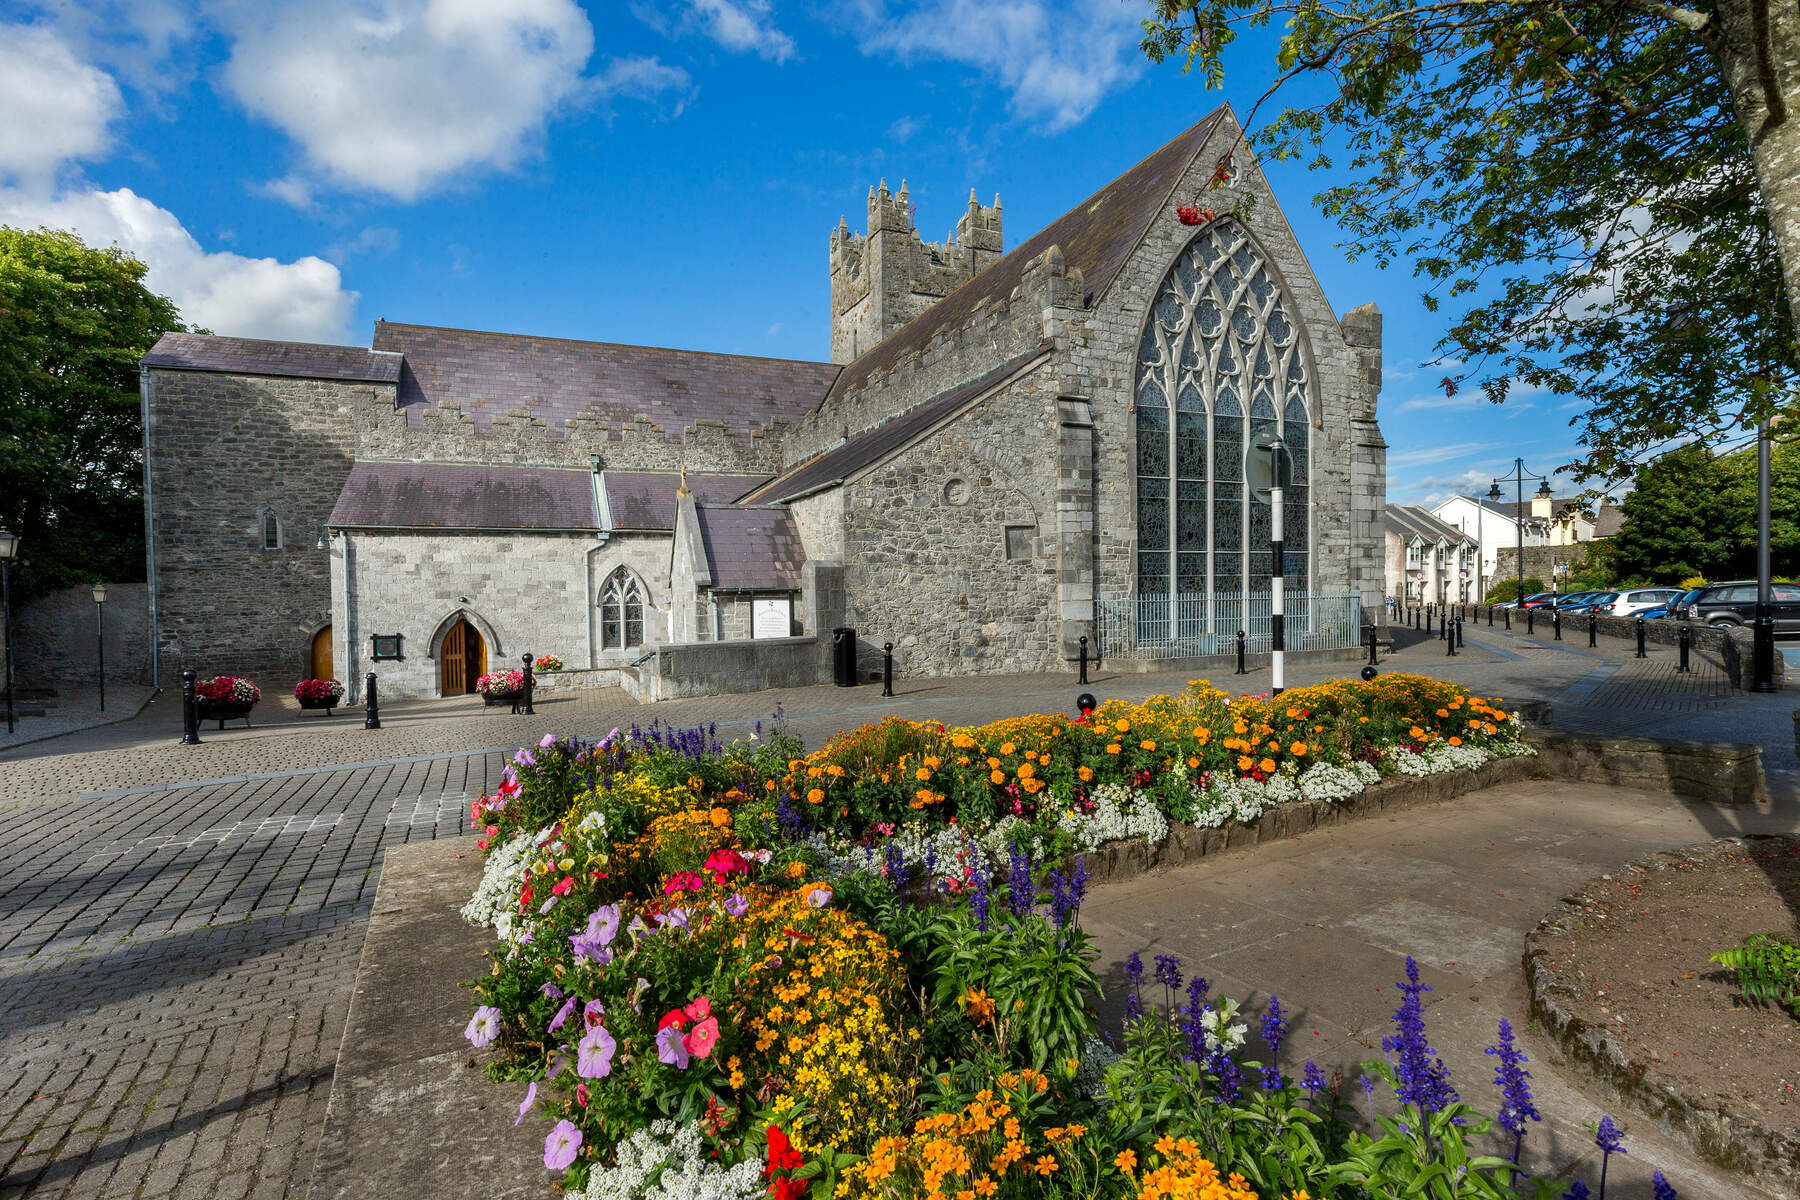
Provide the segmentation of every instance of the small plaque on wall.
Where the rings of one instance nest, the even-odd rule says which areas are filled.
[[[754,598],[752,605],[752,638],[784,638],[792,636],[792,605],[790,597],[775,598]]]
[[[392,635],[372,635],[372,658],[377,661],[403,659],[402,647],[403,635],[394,634]]]

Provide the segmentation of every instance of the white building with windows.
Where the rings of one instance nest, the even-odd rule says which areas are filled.
[[[1389,598],[1404,604],[1473,603],[1482,597],[1489,574],[1482,572],[1478,541],[1419,507],[1387,504],[1384,514],[1386,529],[1386,585]]]
[[[1429,510],[1438,521],[1474,538],[1480,547],[1481,577],[1489,580],[1514,570],[1513,551],[1522,538],[1527,551],[1535,547],[1574,547],[1594,540],[1595,524],[1578,499],[1553,497],[1546,482],[1528,499],[1521,503],[1460,495],[1451,497]]]

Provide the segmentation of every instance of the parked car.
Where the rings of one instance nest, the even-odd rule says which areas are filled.
[[[1669,609],[1669,604],[1665,603],[1648,609],[1642,610],[1634,614],[1636,617],[1648,620],[1668,618],[1670,614]]]
[[[1754,619],[1758,587],[1755,582],[1736,582],[1703,587],[1687,607],[1691,620],[1716,627],[1748,626]],[[1775,581],[1772,586],[1772,614],[1776,633],[1800,633],[1800,586],[1787,581]]]
[[[1580,614],[1592,611],[1605,614],[1613,601],[1618,597],[1619,593],[1607,591],[1603,591],[1592,594],[1582,601],[1563,610],[1567,614]]]
[[[1555,607],[1566,610],[1573,608],[1602,594],[1598,589],[1579,592],[1569,593],[1558,598],[1554,603]]]
[[[1669,616],[1679,619],[1688,620],[1692,602],[1705,588],[1701,587],[1685,590],[1668,603]]]
[[[1529,609],[1545,607],[1553,603],[1557,598],[1557,593],[1540,593],[1526,597],[1523,603],[1516,607]]]
[[[1653,608],[1666,608],[1667,604],[1683,594],[1679,588],[1649,588],[1645,589],[1629,589],[1618,593],[1610,606],[1600,611],[1613,616],[1638,616]]]

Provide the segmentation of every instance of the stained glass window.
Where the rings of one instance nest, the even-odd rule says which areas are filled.
[[[1137,577],[1139,596],[1267,592],[1272,571],[1270,505],[1255,495],[1244,462],[1257,443],[1278,435],[1289,450],[1284,486],[1284,560],[1291,588],[1309,586],[1311,380],[1296,323],[1287,312],[1277,274],[1257,253],[1241,226],[1227,219],[1210,225],[1183,250],[1158,290],[1140,346],[1135,394],[1136,420]]]

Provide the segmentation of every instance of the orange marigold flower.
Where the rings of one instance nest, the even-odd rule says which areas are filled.
[[[723,828],[731,824],[731,816],[728,810],[722,807],[714,807],[709,811],[708,818],[713,827]]]
[[[915,778],[917,781],[924,782],[928,781],[932,778],[932,774],[930,770],[921,767],[915,771]]]
[[[1094,776],[1092,769],[1084,765],[1078,768],[1077,773],[1079,779],[1084,782],[1088,782],[1092,780]]]
[[[1115,1167],[1122,1171],[1129,1176],[1133,1174],[1137,1165],[1137,1157],[1134,1151],[1130,1149],[1126,1149],[1119,1152],[1113,1160]]]
[[[1259,765],[1260,769],[1266,774],[1273,773],[1276,769],[1277,765],[1273,759],[1265,757],[1261,761]]]
[[[1240,755],[1237,761],[1238,769],[1242,771],[1249,771],[1254,765],[1254,760],[1247,755]]]
[[[1463,745],[1462,738],[1453,736],[1448,739],[1449,745],[1455,747]]]
[[[1016,752],[1016,747],[1015,743],[1009,741],[1002,744],[999,751],[1003,755],[1010,755]]]
[[[1425,735],[1425,731],[1417,725],[1413,725],[1409,731],[1409,736],[1415,740],[1422,739]]]
[[[1191,756],[1187,760],[1187,766],[1191,769],[1197,769],[1200,765],[1200,761],[1197,757]]]
[[[989,777],[992,784],[996,786],[1000,786],[1005,784],[1007,778],[1004,772],[1000,770],[992,770]]]
[[[1303,742],[1295,742],[1290,747],[1290,753],[1297,757],[1304,757],[1308,752],[1309,748],[1307,744]]]
[[[818,788],[814,788],[809,790],[806,796],[807,801],[812,804],[818,804],[822,802],[824,798],[824,792]]]
[[[1106,753],[1110,755],[1118,755],[1121,751],[1121,746],[1117,743],[1111,743],[1106,748]]]
[[[1140,749],[1147,751],[1154,751],[1158,744],[1153,740],[1146,739],[1140,742]]]
[[[1129,721],[1121,719],[1115,723],[1115,729],[1121,733],[1128,732],[1130,728]]]

